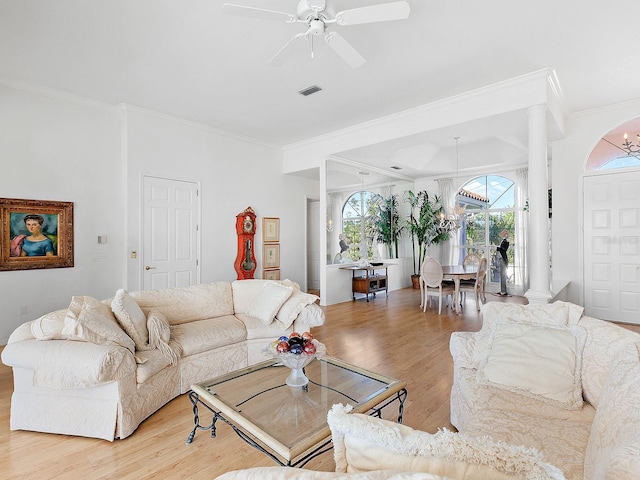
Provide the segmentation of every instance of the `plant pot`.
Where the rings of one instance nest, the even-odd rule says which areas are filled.
[[[411,274],[412,285],[413,289],[420,289],[420,282],[419,284],[420,275],[413,274],[412,276]]]

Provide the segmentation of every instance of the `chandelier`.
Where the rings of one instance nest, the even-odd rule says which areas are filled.
[[[449,232],[460,229],[461,227],[462,219],[464,216],[466,205],[460,205],[458,202],[458,197],[461,191],[456,191],[455,204],[452,212],[445,213],[444,210],[440,215],[439,229]],[[460,137],[455,137],[456,145],[456,175],[455,179],[456,185],[459,181],[458,175],[459,171],[459,152],[458,143]]]
[[[624,141],[622,145],[623,150],[630,156],[637,156],[640,152],[640,133],[637,134],[638,143],[634,144],[628,140],[628,133],[624,133]]]

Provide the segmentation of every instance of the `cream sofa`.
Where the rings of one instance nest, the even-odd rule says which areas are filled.
[[[324,323],[324,313],[315,303],[318,297],[300,291],[298,285],[289,281],[244,280],[231,282],[217,282],[186,287],[134,292],[118,291],[113,299],[99,301],[91,297],[74,296],[68,308],[53,312],[20,326],[14,331],[2,353],[2,361],[13,368],[14,388],[11,404],[10,429],[27,430],[83,436],[112,440],[130,436],[141,422],[173,398],[188,391],[191,385],[264,360],[263,350],[273,339],[296,330],[302,332]]]
[[[453,385],[451,395],[451,423],[462,433],[475,437],[487,435],[496,440],[538,449],[547,461],[559,467],[569,480],[640,479],[640,335],[605,321],[583,316],[582,307],[564,302],[525,306],[492,302],[482,306],[483,326],[479,332],[456,332],[451,335],[450,349],[454,362]]]

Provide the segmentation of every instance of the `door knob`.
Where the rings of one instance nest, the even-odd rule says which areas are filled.
[[[145,270],[148,270],[146,271],[153,269],[157,268],[156,267],[148,266],[149,265],[145,266]]]

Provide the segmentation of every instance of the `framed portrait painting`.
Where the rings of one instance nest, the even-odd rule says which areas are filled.
[[[263,244],[263,268],[266,269],[276,268],[280,266],[280,244]]]
[[[262,238],[263,242],[267,243],[272,242],[279,242],[280,219],[275,217],[264,217],[262,223]]]
[[[74,266],[73,225],[73,202],[67,202],[32,200],[0,198],[0,271],[51,268],[65,268]]]

